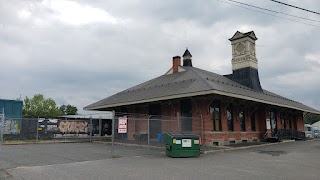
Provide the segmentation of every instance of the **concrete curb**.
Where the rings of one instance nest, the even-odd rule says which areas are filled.
[[[146,145],[132,144],[122,143],[114,142],[114,145],[124,146],[133,147],[150,148],[148,149],[160,149],[164,150],[165,148],[166,147],[151,146]],[[102,144],[112,144],[111,142],[107,142],[93,141],[93,143]]]
[[[203,154],[207,154],[218,153],[229,151],[233,151],[245,149],[260,147],[273,145],[280,144],[284,143],[295,142],[295,140],[288,140],[284,141],[275,143],[271,143],[265,144],[256,145],[241,147],[231,148],[227,149],[215,150],[202,151],[201,153]]]
[[[66,141],[47,141],[49,142],[44,141],[42,142],[37,142],[39,143],[35,142],[21,142],[5,143],[1,144],[4,145],[19,145],[34,144],[50,144],[65,143],[87,143],[89,142],[84,142],[68,141],[64,142]]]
[[[285,141],[273,143],[264,144],[247,146],[241,147],[220,147],[223,149],[215,150],[201,150],[200,154],[211,154],[224,152],[240,150],[245,149],[260,147],[273,145],[285,143],[293,142],[296,140],[287,140]],[[37,142],[39,143],[33,142],[28,142],[10,143],[5,143],[1,145],[16,145],[35,144],[47,144],[66,143],[89,143],[87,142],[79,142],[71,141],[67,142],[61,141],[52,141],[48,142]],[[115,145],[133,147],[137,147],[150,149],[154,149],[165,150],[165,147],[152,146],[135,144],[131,144],[114,142]],[[109,144],[111,145],[113,143],[109,142],[93,141],[92,142],[92,143],[101,144]],[[310,140],[306,140],[309,141],[314,141],[314,139]]]
[[[225,152],[229,151],[233,151],[245,149],[260,147],[273,145],[280,144],[284,143],[295,142],[295,140],[286,140],[284,141],[275,143],[271,143],[265,144],[256,145],[241,147],[234,147],[236,148],[228,147],[220,147],[224,149],[214,150],[201,150],[200,154],[209,154]],[[146,145],[132,144],[121,143],[115,142],[114,144],[116,145],[132,147],[136,147],[152,149],[156,149],[165,150],[165,147],[150,146]],[[93,141],[93,143],[102,144],[111,144],[111,142],[107,142]]]

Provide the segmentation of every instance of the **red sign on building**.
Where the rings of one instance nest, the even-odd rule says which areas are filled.
[[[127,118],[125,117],[121,117],[119,118],[118,129],[118,133],[127,133]]]

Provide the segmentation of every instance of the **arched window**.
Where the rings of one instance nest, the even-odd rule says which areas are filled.
[[[210,116],[213,123],[213,131],[220,131],[222,130],[221,119],[220,103],[219,101],[215,101],[211,103],[210,108]]]
[[[254,111],[251,115],[251,129],[252,131],[256,131],[256,122],[255,117],[255,113]]]
[[[292,129],[292,116],[289,120],[289,129]]]
[[[245,115],[243,111],[241,111],[240,113],[239,111],[239,115],[240,125],[241,131],[246,131],[245,125],[246,127],[245,122]]]
[[[233,120],[233,110],[232,112],[233,108],[232,105],[229,105],[227,108],[227,115],[228,129],[230,131],[234,131]]]
[[[270,116],[270,123],[272,135],[273,137],[277,131],[277,126],[276,111],[274,110],[270,110],[269,114],[270,112],[269,118]]]
[[[286,124],[285,113],[282,112],[280,115],[280,117],[282,125],[282,129],[286,129]]]

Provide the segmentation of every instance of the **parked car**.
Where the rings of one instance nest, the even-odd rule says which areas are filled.
[[[314,138],[319,138],[320,136],[320,131],[318,129],[314,129]]]
[[[305,137],[308,138],[313,138],[314,136],[313,131],[313,127],[311,125],[307,124],[304,125],[305,129]]]

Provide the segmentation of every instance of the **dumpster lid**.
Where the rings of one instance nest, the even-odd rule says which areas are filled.
[[[173,137],[188,138],[197,137],[199,136],[192,132],[166,132],[169,136]]]

